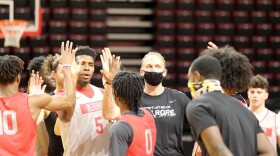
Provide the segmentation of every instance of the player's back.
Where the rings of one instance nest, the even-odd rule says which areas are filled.
[[[7,156],[12,156],[16,155],[25,156],[36,156],[36,131],[37,127],[36,123],[33,119],[30,110],[28,100],[28,95],[23,93],[18,92],[14,95],[10,97],[0,98],[0,147],[1,145],[0,151],[0,155]]]
[[[147,156],[154,155],[154,151],[156,139],[156,128],[154,119],[151,113],[147,111],[147,110],[143,108],[144,115],[142,116],[141,116],[126,114],[121,117],[119,121],[127,122],[131,127],[133,131],[133,139],[127,151],[127,156],[139,155],[139,153],[143,153],[140,155],[145,156]]]
[[[94,91],[94,96],[90,98],[86,96],[79,92],[77,92],[76,98],[76,104],[73,116],[72,115],[71,121],[67,123],[62,123],[60,120],[61,135],[63,143],[64,149],[64,156],[84,156],[82,155],[90,156],[105,156],[109,154],[109,131],[110,125],[108,121],[102,118],[102,112],[101,110],[102,106],[103,94],[98,87],[91,86]]]
[[[250,111],[240,104],[240,102],[234,98],[219,92],[209,92],[202,95],[193,101],[190,105],[192,107],[204,107],[214,117],[215,121],[221,132],[222,137],[226,145],[231,151],[235,155],[243,156],[248,155],[257,155],[257,133],[261,131],[260,127],[256,118]],[[207,153],[205,147],[201,148],[204,152],[202,153]]]

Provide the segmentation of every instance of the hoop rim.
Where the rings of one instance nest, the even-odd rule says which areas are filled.
[[[10,25],[27,25],[28,22],[25,20],[20,20],[14,19],[16,20],[0,20],[0,28],[1,26]]]

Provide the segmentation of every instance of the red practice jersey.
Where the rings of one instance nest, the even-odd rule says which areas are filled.
[[[132,156],[139,155],[139,154],[143,156],[150,156],[154,155],[154,151],[156,139],[156,128],[154,119],[150,112],[144,109],[142,109],[144,112],[144,116],[141,116],[143,117],[127,114],[123,115],[119,121],[123,121],[128,123],[132,128],[133,132],[133,139],[131,145],[128,147],[127,156]]]
[[[18,92],[14,96],[8,97],[0,98],[0,155],[3,156],[36,156],[36,132],[37,126],[31,115],[28,100],[28,94]]]

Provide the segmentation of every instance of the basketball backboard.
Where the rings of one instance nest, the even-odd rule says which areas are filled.
[[[0,20],[8,20],[6,19],[13,20],[26,20],[28,23],[26,28],[23,34],[23,37],[27,37],[27,36],[31,37],[36,36],[40,34],[42,30],[42,11],[40,3],[40,0],[0,0]],[[0,38],[4,37],[2,32],[0,29]]]

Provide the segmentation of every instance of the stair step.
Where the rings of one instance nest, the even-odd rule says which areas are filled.
[[[107,2],[153,2],[153,0],[107,0]]]
[[[125,66],[140,66],[141,64],[142,59],[121,59],[121,64]]]
[[[111,14],[124,15],[153,15],[153,11],[152,9],[138,8],[131,8],[133,9],[127,8],[108,8],[106,12],[108,13],[106,14],[113,15]]]
[[[146,34],[130,33],[123,34],[119,33],[111,33],[107,34],[107,39],[110,40],[151,40],[153,39],[153,35],[151,34]]]
[[[141,28],[149,28],[153,27],[154,23],[153,25],[153,22],[149,21],[137,21],[121,20],[116,21],[112,20],[109,20],[106,22],[108,27],[126,27]]]
[[[111,46],[109,47],[113,53],[147,53],[153,50],[152,47],[148,46],[140,46],[142,47],[138,46]]]

